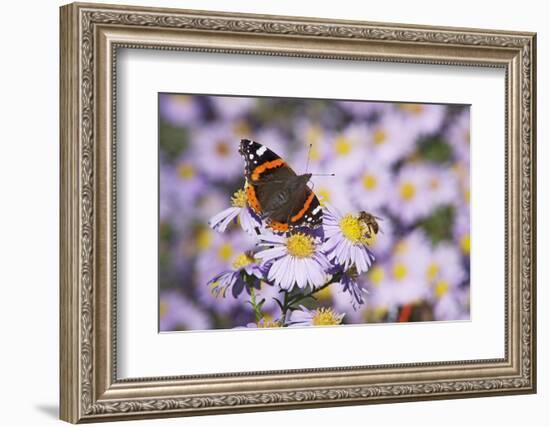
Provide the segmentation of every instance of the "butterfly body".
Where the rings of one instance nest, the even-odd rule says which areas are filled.
[[[311,177],[309,173],[298,175],[276,154],[265,146],[253,141],[242,139],[239,151],[245,160],[245,173],[247,184],[246,188],[248,203],[255,213],[265,220],[269,227],[278,232],[285,232],[297,227],[303,227],[318,228],[322,223],[322,209],[316,196],[308,185]]]

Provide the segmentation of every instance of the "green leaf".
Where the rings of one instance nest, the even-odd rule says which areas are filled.
[[[175,127],[169,125],[161,122],[159,138],[160,148],[166,157],[166,160],[171,161],[175,160],[184,150],[187,146],[189,137],[187,129]]]
[[[431,216],[427,218],[420,223],[421,226],[430,238],[434,244],[444,240],[452,240],[452,227],[455,214],[453,206],[449,205],[444,205],[435,209]]]
[[[450,161],[452,158],[452,152],[451,148],[445,141],[445,140],[439,137],[430,137],[422,139],[418,142],[418,151],[421,157],[426,160],[437,163],[444,163]]]

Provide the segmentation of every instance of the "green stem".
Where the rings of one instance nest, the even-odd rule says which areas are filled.
[[[289,307],[307,298],[313,297],[316,293],[326,288],[332,284],[338,282],[341,278],[341,273],[340,273],[336,275],[331,279],[331,280],[322,286],[309,292],[309,293],[301,295],[297,295],[292,299],[289,302]]]
[[[287,312],[290,307],[288,304],[288,293],[285,289],[284,292],[283,306],[282,310],[281,319],[280,321],[282,326],[287,326],[286,323],[286,318]]]
[[[308,298],[313,297],[313,295],[329,286],[334,282],[332,280],[324,285],[306,294],[301,295],[297,295],[292,299],[289,302],[289,306],[295,305],[296,304]]]
[[[260,308],[257,304],[255,290],[252,286],[250,289],[251,300],[250,301],[254,311],[255,318],[257,325],[263,318],[263,314]]]

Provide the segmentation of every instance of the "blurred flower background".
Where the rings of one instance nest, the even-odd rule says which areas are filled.
[[[239,263],[239,258],[253,244],[241,229],[220,234],[208,227],[208,219],[230,206],[231,196],[244,185],[244,163],[237,149],[242,138],[255,140],[279,154],[298,174],[305,173],[310,143],[309,172],[336,176],[312,177],[314,191],[322,203],[328,203],[343,211],[366,211],[380,218],[380,230],[370,247],[376,259],[369,271],[360,277],[361,285],[367,289],[364,304],[354,308],[341,286],[330,286],[317,293],[317,306],[343,314],[342,324],[469,319],[470,183],[470,115],[468,106],[377,102],[159,94],[160,155],[159,258],[160,280],[159,310],[161,331],[233,328],[253,323],[255,318],[246,293],[219,297],[207,285],[213,276]],[[275,287],[260,284],[257,298],[266,298],[263,321],[267,326],[280,310],[272,298],[277,291]]]

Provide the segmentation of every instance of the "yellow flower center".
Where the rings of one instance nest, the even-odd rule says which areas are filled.
[[[428,280],[431,281],[435,279],[439,271],[439,266],[434,262],[435,263],[431,263],[428,268],[426,273],[427,277]]]
[[[215,149],[217,154],[223,157],[227,157],[230,153],[230,148],[228,143],[224,140],[218,140],[215,146]]]
[[[313,146],[312,147],[309,153],[309,156],[312,161],[319,161],[321,157],[319,150]]]
[[[168,305],[165,301],[161,301],[159,305],[159,311],[160,317],[161,317],[165,316],[168,312]]]
[[[438,282],[437,282],[434,289],[436,296],[440,298],[444,296],[449,290],[449,286],[448,282],[442,280]]]
[[[339,225],[341,230],[343,234],[346,238],[354,243],[364,242],[364,238],[368,230],[366,224],[358,218],[351,214],[347,214],[340,220]]]
[[[415,104],[403,103],[404,104],[399,104],[399,108],[400,108],[404,111],[414,114],[420,114],[423,110],[423,105],[419,104]]]
[[[470,252],[470,234],[465,234],[460,240],[460,246],[464,254],[469,254]]]
[[[244,189],[240,189],[234,193],[231,199],[232,206],[242,208],[246,206],[247,202],[247,197],[246,193]]]
[[[397,262],[393,267],[393,275],[396,279],[400,281],[404,279],[407,276],[408,272],[407,266],[400,262]]]
[[[221,260],[226,262],[230,260],[233,254],[233,249],[230,244],[226,243],[223,243],[218,249],[218,255]]]
[[[202,229],[198,232],[197,237],[197,247],[201,250],[205,250],[209,248],[212,240],[211,232],[207,229]]]
[[[297,258],[305,258],[310,257],[313,253],[315,249],[315,245],[312,237],[302,233],[298,233],[291,236],[287,239],[287,249],[289,254]]]
[[[305,139],[308,144],[314,144],[318,142],[322,135],[322,129],[318,126],[310,126],[306,131]],[[312,153],[313,155],[313,151],[314,147],[312,147]]]
[[[374,132],[373,137],[373,141],[375,145],[380,145],[386,142],[387,138],[387,135],[385,131],[381,129],[378,129]]]
[[[410,182],[406,182],[402,183],[400,189],[400,195],[403,199],[408,201],[412,199],[415,196],[416,190],[415,186]]]
[[[233,131],[235,135],[240,137],[241,136],[249,135],[250,133],[250,128],[249,124],[245,121],[241,120],[236,122],[233,126]]]
[[[185,95],[177,95],[173,97],[173,100],[178,104],[185,105],[191,102],[192,98],[191,96]]]
[[[369,273],[369,277],[372,283],[377,286],[384,280],[385,274],[384,268],[378,265],[374,265],[370,270]]]
[[[374,314],[377,319],[380,319],[384,317],[388,312],[388,307],[386,306],[378,306],[380,307],[376,307],[374,311]]]
[[[432,178],[429,183],[430,189],[435,190],[437,190],[439,188],[440,184],[439,180],[436,178]]]
[[[263,322],[261,321],[256,324],[258,328],[280,328],[281,326],[278,322],[273,320],[268,314],[264,315]]]
[[[338,155],[344,156],[348,155],[351,151],[352,147],[351,141],[347,138],[343,136],[340,136],[336,138],[335,145],[335,150]]]
[[[178,168],[178,176],[183,179],[189,179],[194,177],[195,175],[195,170],[193,166],[191,164],[187,163],[182,163]]]
[[[396,244],[394,248],[394,252],[396,255],[405,254],[408,250],[408,245],[407,241],[403,240],[401,240]]]
[[[245,253],[241,253],[241,254],[237,256],[232,265],[234,269],[241,269],[254,262],[254,258],[253,258],[249,255]]]
[[[371,190],[377,187],[378,182],[377,181],[376,177],[372,175],[365,175],[362,180],[363,186],[366,190]]]
[[[316,326],[337,325],[341,323],[343,317],[335,312],[332,308],[326,308],[325,307],[316,309],[312,319],[312,324]]]

